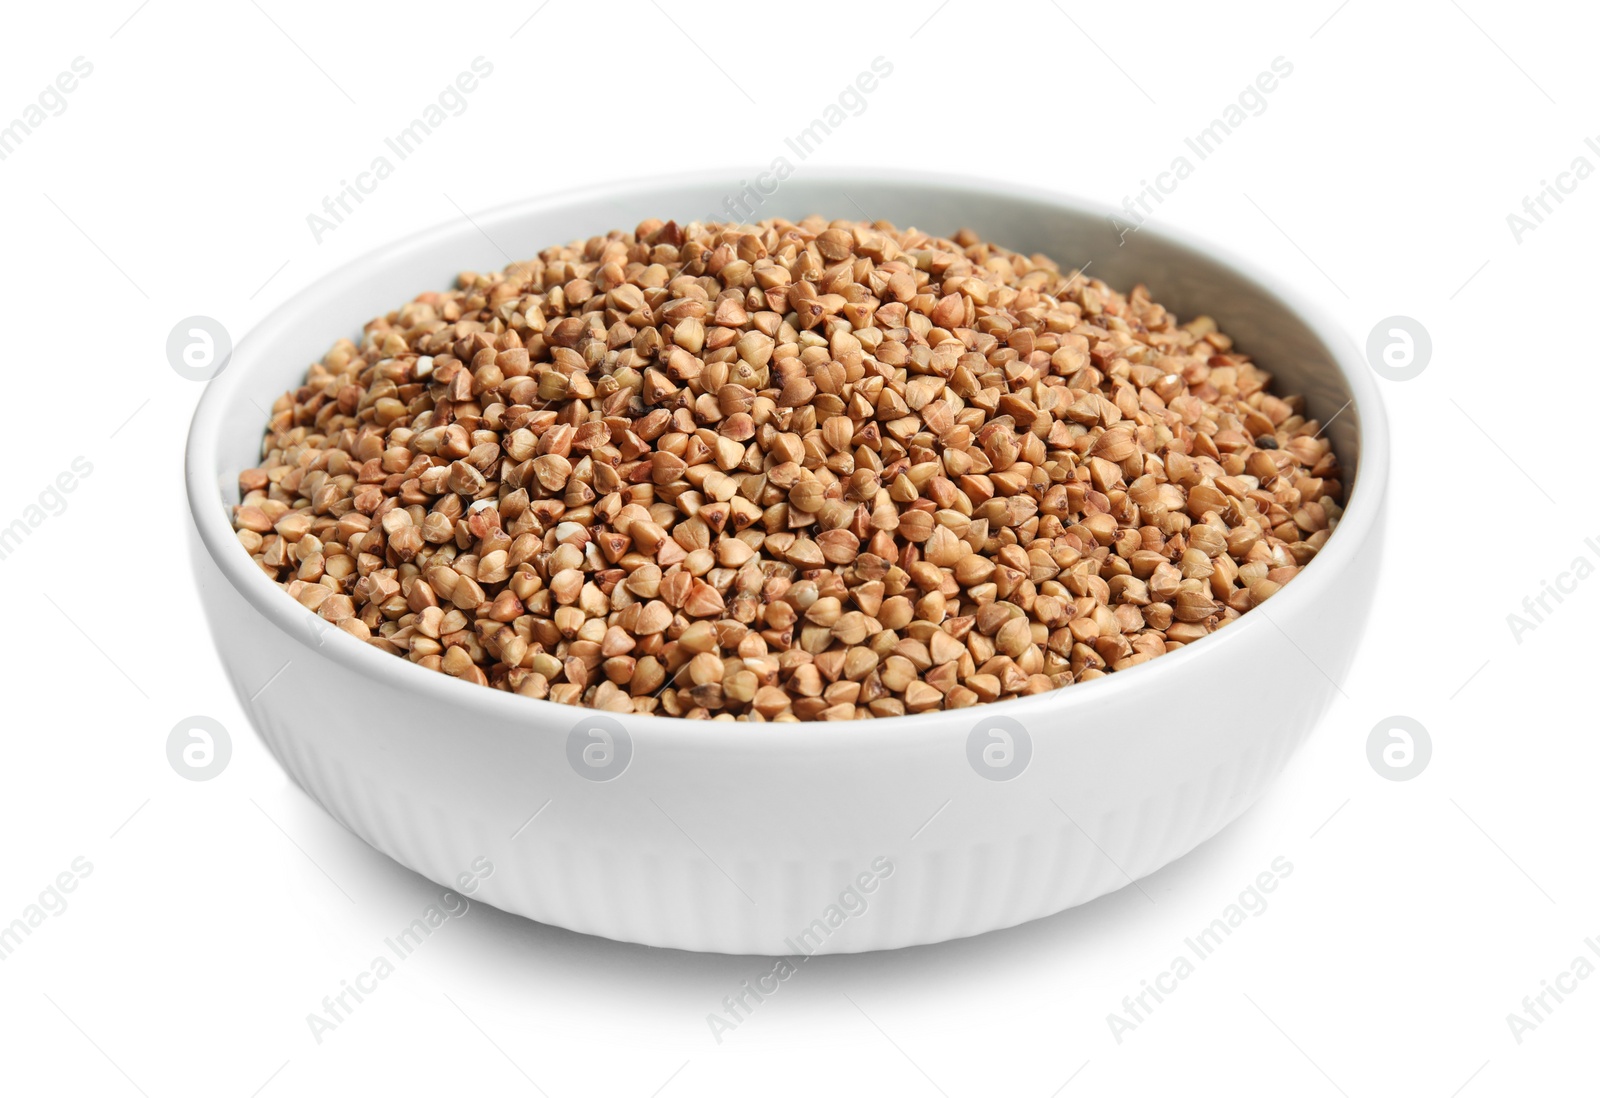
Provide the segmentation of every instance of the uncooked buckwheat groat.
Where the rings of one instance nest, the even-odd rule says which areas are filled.
[[[612,711],[742,720],[848,719],[969,706],[1097,679],[1201,639],[1271,596],[1321,549],[1341,514],[1338,461],[1298,397],[1269,393],[1269,379],[1204,315],[1181,325],[1139,285],[1125,296],[1102,283],[959,233],[953,241],[890,225],[813,219],[747,225],[643,223],[434,291],[367,325],[360,346],[341,339],[273,409],[260,467],[243,472],[235,523],[243,548],[299,602],[345,632],[430,669],[519,694]]]

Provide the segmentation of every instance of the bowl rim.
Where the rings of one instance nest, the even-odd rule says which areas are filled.
[[[390,682],[400,697],[414,691],[450,708],[478,712],[501,723],[562,732],[602,718],[619,723],[633,739],[731,748],[801,737],[818,746],[869,734],[894,739],[929,736],[941,722],[965,729],[1000,718],[1038,717],[1042,705],[1050,706],[1051,722],[1030,734],[1065,734],[1084,727],[1069,721],[1074,707],[1113,704],[1153,685],[1153,675],[1176,673],[1197,660],[1223,661],[1248,638],[1277,627],[1276,621],[1260,611],[1246,613],[1223,629],[1154,660],[1094,680],[1034,695],[953,710],[842,721],[765,722],[761,740],[750,737],[750,723],[614,712],[529,698],[459,680],[418,666],[333,629],[334,642],[321,644],[315,653],[362,677]],[[316,618],[252,563],[215,500],[219,471],[216,462],[223,411],[236,403],[243,380],[263,361],[251,358],[251,347],[290,324],[308,304],[343,290],[362,270],[389,257],[464,234],[460,218],[441,222],[370,250],[327,273],[277,305],[236,342],[230,364],[206,385],[193,414],[184,455],[186,493],[191,519],[208,556],[233,589],[269,623],[302,644]],[[1338,527],[1315,558],[1273,598],[1275,616],[1295,616],[1327,593],[1380,522],[1389,473],[1389,433],[1380,389],[1350,335],[1322,309],[1256,263],[1189,232],[1141,225],[1138,232],[1227,268],[1300,321],[1323,346],[1348,387],[1359,424],[1357,468]],[[890,169],[862,168],[808,171],[805,182],[818,186],[884,183],[931,192],[985,193],[1046,205],[1107,220],[1126,212],[1101,202],[1041,188],[973,176]],[[484,211],[471,220],[474,225],[545,212],[578,202],[599,203],[677,188],[726,184],[728,172],[712,170],[585,186],[509,202]]]

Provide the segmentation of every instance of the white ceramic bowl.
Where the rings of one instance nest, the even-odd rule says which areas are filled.
[[[198,404],[185,459],[198,581],[221,659],[255,727],[297,783],[354,833],[404,865],[447,887],[481,857],[494,867],[477,892],[488,903],[536,920],[613,939],[701,951],[776,955],[885,949],[968,936],[1042,917],[1125,886],[1194,848],[1251,806],[1325,711],[1354,654],[1369,606],[1381,544],[1389,450],[1384,415],[1370,372],[1338,329],[1265,275],[1211,247],[1147,228],[1119,241],[1106,208],[1010,185],[917,175],[801,173],[764,199],[754,217],[859,214],[950,235],[963,226],[1006,246],[1082,267],[1124,290],[1143,280],[1154,298],[1185,316],[1206,312],[1325,421],[1347,405],[1328,431],[1352,485],[1343,521],[1318,557],[1268,604],[1199,643],[1095,682],[991,706],[864,722],[768,724],[609,716],[478,687],[415,666],[325,627],[253,566],[228,525],[239,471],[257,462],[266,409],[336,339],[427,288],[446,288],[460,269],[491,269],[549,246],[657,217],[692,221],[721,208],[731,181],[703,175],[532,200],[436,228],[359,259],[291,298],[248,335]]]

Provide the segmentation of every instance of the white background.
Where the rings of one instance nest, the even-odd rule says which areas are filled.
[[[0,126],[79,57],[94,65],[67,103],[0,164],[5,406],[0,526],[17,517],[79,455],[94,471],[1,567],[6,705],[0,761],[0,923],[16,917],[80,855],[94,869],[0,967],[0,1090],[18,1094],[272,1095],[406,1093],[463,1085],[503,1094],[1115,1094],[1496,1095],[1594,1092],[1600,975],[1587,980],[1519,1043],[1506,1019],[1600,938],[1592,624],[1600,582],[1585,582],[1519,643],[1506,619],[1600,537],[1594,502],[1595,264],[1600,178],[1588,179],[1519,243],[1506,216],[1600,138],[1592,15],[1570,5],[1427,2],[1131,6],[1062,2],[758,5],[520,3],[339,5],[291,0],[128,1],[11,10],[0,46]],[[163,344],[180,317],[210,314],[238,336],[303,284],[400,234],[532,194],[710,166],[751,177],[879,54],[895,71],[804,166],[889,166],[993,176],[1120,204],[1281,55],[1294,71],[1152,219],[1226,243],[1327,305],[1359,345],[1382,317],[1414,316],[1433,334],[1434,358],[1415,381],[1381,383],[1395,434],[1392,538],[1366,644],[1331,714],[1261,803],[1214,841],[1141,885],[1072,911],[1004,933],[885,955],[820,958],[718,1045],[705,1016],[767,962],[627,947],[536,925],[482,906],[452,922],[319,1045],[305,1022],[439,891],[366,847],[292,786],[249,729],[213,655],[189,577],[179,455],[199,386],[168,368]],[[1256,916],[1119,1045],[1105,1019],[1278,856],[1295,869]],[[305,220],[479,54],[495,71],[447,124],[320,244]],[[232,733],[232,764],[214,781],[187,782],[167,764],[167,732],[192,713],[215,717]],[[1368,765],[1367,733],[1393,713],[1423,722],[1435,754],[1417,779],[1388,781]],[[1227,704],[1249,705],[1249,668],[1240,668]]]

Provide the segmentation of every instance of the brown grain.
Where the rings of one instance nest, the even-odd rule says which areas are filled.
[[[302,605],[367,643],[458,678],[539,698],[615,711],[748,720],[850,719],[977,705],[1103,677],[1204,637],[1276,594],[1324,545],[1341,517],[1340,465],[1299,397],[1270,392],[1270,379],[1206,316],[1181,324],[1138,285],[1126,294],[1039,256],[1026,257],[962,234],[962,244],[887,225],[814,219],[743,226],[657,222],[556,248],[499,272],[462,274],[454,291],[425,293],[334,346],[272,410],[260,466],[240,475],[239,544]]]

